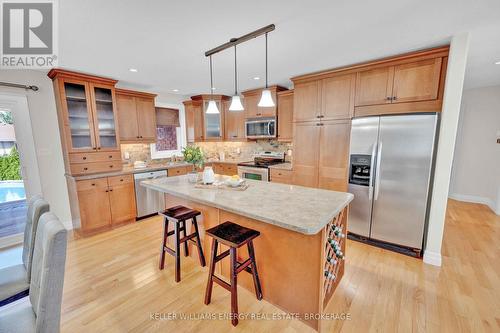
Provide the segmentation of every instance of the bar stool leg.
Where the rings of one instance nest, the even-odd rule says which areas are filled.
[[[197,221],[196,217],[193,217],[192,222],[193,226],[194,225],[196,236],[196,240],[197,244],[198,252],[200,263],[201,266],[204,267],[206,266],[205,258],[203,252],[200,236],[198,228]]]
[[[212,239],[211,253],[209,271],[209,276],[208,278],[206,290],[204,303],[207,305],[211,302],[211,297],[213,285],[213,277],[215,269],[217,252],[218,243],[216,239]]]
[[[256,264],[254,249],[253,245],[253,241],[249,241],[247,244],[249,256],[251,260],[251,268],[254,284],[257,299],[262,301],[262,292]]]
[[[161,248],[159,265],[159,269],[162,270],[164,269],[165,255],[165,247],[167,243],[168,233],[169,220],[165,217],[164,220],[163,235],[163,239]]]
[[[175,281],[178,282],[180,281],[180,242],[179,227],[179,223],[174,223],[175,233]]]
[[[186,228],[186,222],[185,220],[180,222],[182,223],[181,230],[181,236],[184,237],[187,235]],[[185,257],[189,256],[189,251],[187,241],[185,241],[184,244],[184,253]]]
[[[236,274],[237,263],[236,248],[230,247],[230,272],[231,294],[231,313],[232,319],[231,321],[233,326],[236,326],[238,323],[238,312],[237,289],[237,272]]]

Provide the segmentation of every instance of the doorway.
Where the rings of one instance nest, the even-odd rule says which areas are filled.
[[[27,199],[33,195],[42,193],[34,144],[27,100],[26,96],[18,95],[8,95],[0,93],[0,248],[22,243],[27,214]]]

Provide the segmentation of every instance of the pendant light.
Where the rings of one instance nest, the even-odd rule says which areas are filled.
[[[235,92],[233,96],[232,97],[231,103],[229,109],[229,111],[243,111],[244,109],[243,105],[242,105],[240,96],[238,95],[237,86],[237,65],[236,48],[236,44],[234,47],[235,71]]]
[[[272,98],[271,92],[268,88],[268,52],[267,47],[268,43],[267,41],[268,37],[268,33],[266,31],[265,38],[265,68],[266,84],[265,88],[262,92],[261,98],[258,104],[259,107],[273,107],[276,105],[275,104]]]
[[[207,107],[206,114],[219,114],[220,112],[215,101],[213,97],[213,90],[214,90],[213,86],[213,82],[212,63],[212,58],[211,54],[209,58],[210,66],[210,74],[211,90],[210,95],[211,93],[211,97]]]

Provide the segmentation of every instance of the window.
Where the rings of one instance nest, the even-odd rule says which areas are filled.
[[[162,106],[160,107],[156,107],[157,127],[157,142],[150,145],[151,155],[151,159],[156,159],[169,158],[175,155],[180,155],[183,147],[186,147],[186,134],[184,116],[184,109],[178,106],[174,109],[167,106]]]

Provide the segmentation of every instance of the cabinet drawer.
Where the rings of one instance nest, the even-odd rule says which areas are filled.
[[[77,190],[78,192],[83,191],[91,190],[101,188],[107,188],[108,186],[108,182],[106,177],[102,178],[99,178],[86,180],[82,180],[76,181]]]
[[[117,171],[121,170],[122,166],[121,161],[111,161],[109,162],[105,162],[85,163],[71,164],[70,169],[71,167],[71,174],[75,175],[90,174],[102,172],[113,171]]]
[[[133,175],[119,175],[121,176],[116,176],[108,177],[108,183],[110,187],[122,185],[127,184],[135,182],[134,181]]]
[[[168,171],[168,175],[169,177],[183,175],[187,174],[187,170],[186,167],[175,167],[173,168],[169,168]]]
[[[229,176],[236,175],[238,174],[237,167],[237,165],[233,164],[225,164],[224,167],[224,174]]]
[[[282,183],[291,184],[292,182],[292,172],[293,171],[289,170],[270,169],[271,182],[275,182]]]
[[[86,163],[99,162],[112,161],[121,160],[121,154],[119,150],[115,152],[106,152],[84,153],[69,153],[69,161],[71,164],[80,163]]]

